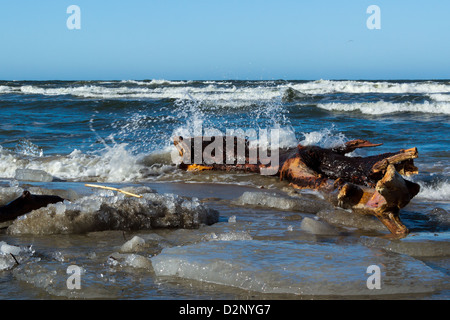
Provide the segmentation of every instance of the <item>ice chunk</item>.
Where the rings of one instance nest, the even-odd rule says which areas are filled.
[[[124,265],[130,266],[134,268],[138,268],[149,269],[152,267],[151,263],[149,259],[144,257],[140,255],[134,254],[128,254],[124,262],[126,264]]]
[[[165,241],[165,238],[155,233],[150,233],[148,234],[140,234],[139,237],[143,239],[147,242],[160,242]]]
[[[66,201],[56,204],[50,204],[46,207],[35,210],[26,215],[26,219],[16,219],[7,229],[8,234],[56,234],[83,233],[108,230],[136,230],[160,228],[197,228],[204,224],[209,225],[218,221],[219,213],[215,210],[209,208],[195,199],[190,200],[171,194],[159,194],[151,192],[143,194],[143,198],[136,198],[113,195],[94,195],[77,199],[72,202]]]
[[[34,250],[31,249],[31,247],[22,247],[10,245],[3,241],[0,241],[0,270],[7,270],[11,269],[18,264],[22,264],[26,261],[34,254]]]
[[[111,254],[109,258],[110,259],[110,263],[112,266],[140,268],[148,269],[152,267],[151,263],[149,259],[140,255],[134,254],[123,254],[115,252],[116,253]]]
[[[329,224],[347,227],[356,228],[363,230],[372,231],[387,231],[386,227],[377,219],[372,216],[363,215],[353,212],[341,209],[328,209],[322,210],[317,213],[317,216],[321,219],[329,223]]]
[[[160,254],[151,258],[152,265],[156,276],[177,277],[235,287],[255,292],[323,296],[365,296],[397,294],[427,293],[442,289],[443,281],[447,278],[444,274],[409,256],[391,253],[357,244],[337,245],[333,243],[296,243],[288,241],[212,241],[163,249]],[[367,285],[368,278],[371,274],[366,273],[370,265],[380,266],[381,289],[369,289]]]
[[[0,271],[5,270],[11,269],[16,263],[14,259],[10,254],[18,255],[21,251],[19,247],[12,246],[3,241],[0,241]]]
[[[221,233],[217,235],[216,233],[211,233],[207,235],[204,236],[203,239],[209,241],[225,241],[246,240],[251,240],[253,239],[251,235],[248,232],[244,231],[231,231],[229,232]]]
[[[12,268],[16,263],[15,262],[11,256],[0,256],[0,271],[4,270],[8,270]]]
[[[19,186],[19,181],[18,181],[14,179],[13,179],[9,181],[9,186],[12,188],[18,188]]]
[[[61,215],[65,213],[66,208],[66,204],[62,203],[57,203],[53,206],[55,206],[55,212],[57,215]]]
[[[22,181],[44,182],[49,182],[53,181],[53,176],[42,170],[26,169],[16,169],[15,175],[15,179]]]
[[[8,254],[19,255],[21,251],[22,251],[20,247],[15,246],[6,244],[2,244],[0,248],[0,251],[3,253]]]
[[[324,222],[313,219],[306,217],[302,220],[300,228],[304,231],[306,231],[314,234],[329,235],[338,235],[339,233],[337,230],[328,224]]]
[[[240,205],[249,205],[258,206],[283,210],[291,210],[303,212],[308,213],[316,213],[322,209],[330,207],[329,203],[318,199],[316,200],[309,199],[305,197],[289,197],[273,193],[257,192],[244,192],[235,202],[235,204]]]
[[[138,236],[134,236],[134,237],[122,245],[120,249],[120,252],[133,252],[137,251],[145,245],[145,240]]]
[[[40,187],[35,186],[31,186],[26,189],[32,194],[41,195],[55,195],[67,200],[72,201],[74,201],[80,198],[80,197],[77,192],[71,189],[51,189]]]
[[[22,188],[18,187],[8,187],[4,188],[0,188],[0,205],[2,206],[7,204],[12,201],[21,196],[24,190]]]
[[[107,299],[120,296],[117,292],[116,288],[110,286],[106,287],[98,282],[99,272],[89,272],[81,265],[76,264],[81,272],[81,290],[73,290],[68,288],[67,283],[70,274],[67,273],[70,261],[75,262],[72,258],[68,259],[69,264],[58,260],[54,260],[48,261],[43,255],[34,259],[29,259],[29,261],[25,261],[26,256],[22,252],[21,255],[16,257],[20,264],[14,267],[11,272],[12,276],[11,282],[21,282],[25,284],[29,291],[34,292],[38,292],[40,296],[54,297],[78,298],[89,299],[96,299],[100,298]],[[0,255],[0,266],[3,258]],[[12,263],[15,263],[11,256]]]

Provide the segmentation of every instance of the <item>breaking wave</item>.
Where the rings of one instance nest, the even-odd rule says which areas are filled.
[[[423,81],[419,82],[399,82],[377,81],[343,81],[321,80],[302,83],[296,83],[289,85],[294,89],[300,92],[311,94],[344,93],[391,93],[395,94],[406,93],[450,93],[450,83],[446,82]]]
[[[382,101],[377,102],[355,103],[347,104],[349,103],[334,103],[318,104],[317,107],[323,109],[330,111],[342,111],[347,112],[358,111],[364,114],[377,115],[396,113],[414,112],[417,113],[445,114],[450,115],[450,103],[446,102],[435,103],[426,101],[422,104],[414,103],[393,103]]]
[[[81,98],[99,99],[194,99],[204,101],[210,101],[229,106],[240,106],[242,101],[247,102],[274,100],[281,99],[283,91],[283,87],[235,87],[237,86],[211,84],[198,86],[192,86],[187,83],[183,83],[162,81],[153,83],[131,82],[125,84],[133,84],[136,86],[104,86],[96,84],[92,85],[45,88],[33,85],[26,85],[15,89],[7,88],[4,89],[0,88],[0,93],[17,93],[29,95],[62,96],[69,95]]]
[[[60,180],[75,181],[123,182],[138,180],[152,176],[157,176],[169,170],[174,170],[170,162],[170,153],[164,154],[153,154],[153,157],[149,156],[145,157],[141,155],[134,155],[127,151],[125,144],[119,144],[103,150],[94,154],[85,153],[79,150],[75,150],[68,155],[58,156],[46,156],[37,158],[24,156],[4,150],[0,152],[0,178],[17,179],[28,181],[56,181]]]
[[[19,83],[4,82],[0,84],[0,95],[9,94],[55,96],[69,96],[85,99],[126,99],[130,100],[193,99],[200,101],[209,102],[216,106],[237,107],[247,106],[255,103],[271,101],[313,100],[324,95],[343,94],[410,94],[421,97],[425,100],[425,104],[409,103],[392,104],[380,102],[347,105],[338,103],[324,104],[319,104],[319,107],[334,111],[352,111],[357,109],[364,113],[373,114],[380,114],[396,112],[424,112],[449,114],[450,90],[450,83],[443,81],[400,82],[378,81],[337,81],[329,80],[307,81],[175,81],[160,79],[152,80],[134,80],[112,81],[59,82],[43,84],[31,82]]]
[[[416,197],[422,199],[436,201],[450,201],[450,185],[449,181],[443,181],[430,185],[424,184],[423,182],[417,181],[421,187],[421,189],[419,193]]]

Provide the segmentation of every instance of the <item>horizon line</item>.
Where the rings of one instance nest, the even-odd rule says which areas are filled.
[[[136,78],[118,79],[110,79],[106,78],[104,79],[99,78],[95,79],[0,79],[0,82],[18,82],[22,81],[39,82],[43,82],[47,81],[50,82],[54,81],[67,82],[80,82],[87,81],[85,82],[106,81],[156,81],[203,81],[322,81],[320,80],[327,81],[450,81],[450,78],[328,78],[306,79],[285,79],[281,78],[273,79],[218,79],[183,78],[178,79],[158,78],[144,78],[140,79]]]

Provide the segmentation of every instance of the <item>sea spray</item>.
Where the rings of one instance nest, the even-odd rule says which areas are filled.
[[[348,140],[346,136],[342,133],[337,131],[334,125],[332,125],[331,128],[324,128],[319,131],[306,132],[302,132],[304,139],[299,142],[301,145],[306,146],[311,145],[315,145],[319,146],[323,148],[334,148],[345,144]]]

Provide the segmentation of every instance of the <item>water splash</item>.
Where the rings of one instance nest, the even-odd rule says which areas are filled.
[[[239,110],[227,108],[223,108],[222,104],[211,103],[211,100],[199,100],[186,93],[186,99],[178,99],[175,103],[175,112],[178,116],[180,126],[173,130],[172,137],[179,136],[189,137],[196,136],[209,136],[236,135],[246,139],[246,136],[241,135],[249,130],[259,131],[263,130],[278,129],[280,133],[280,147],[296,146],[295,133],[288,116],[289,111],[282,103],[282,95],[275,101],[267,101],[263,100],[255,101],[244,110]]]
[[[43,157],[44,153],[42,149],[38,146],[30,141],[26,139],[20,139],[15,148],[14,151],[18,154],[35,157]]]
[[[305,145],[316,145],[325,148],[333,148],[344,144],[348,140],[345,135],[341,132],[337,132],[334,125],[330,128],[324,128],[319,131],[315,131],[307,133],[303,133],[304,139],[300,141],[300,144]]]

